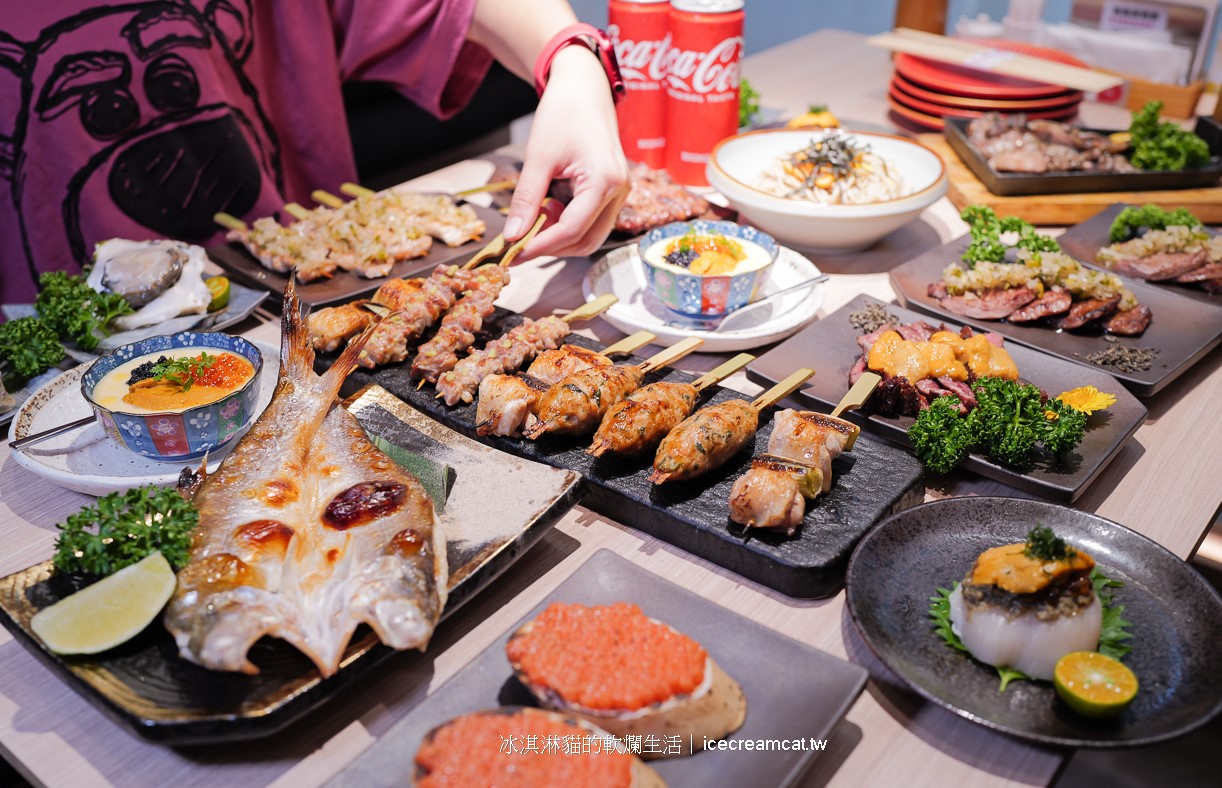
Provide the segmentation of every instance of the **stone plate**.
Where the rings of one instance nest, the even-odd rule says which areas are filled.
[[[636,459],[594,458],[584,453],[590,440],[550,437],[536,442],[525,439],[475,435],[476,404],[447,407],[430,386],[421,387],[409,376],[410,361],[370,371],[359,367],[350,377],[348,385],[359,386],[376,383],[456,431],[511,454],[581,473],[589,484],[584,504],[617,521],[642,531],[789,596],[807,598],[829,596],[840,588],[849,553],[863,533],[886,516],[924,500],[923,472],[920,463],[904,451],[865,437],[833,463],[835,480],[831,492],[809,506],[804,524],[794,537],[762,529],[749,530],[729,520],[728,501],[733,481],[750,467],[750,457],[766,447],[775,408],[764,411],[757,436],[727,464],[700,478],[655,487],[648,479],[651,457]],[[711,387],[699,404],[751,398],[729,389]],[[493,336],[521,321],[519,316],[500,311],[490,327]],[[646,377],[646,383],[660,379],[691,382],[695,377],[673,369]],[[596,349],[602,346],[577,335],[570,335],[569,342]],[[319,358],[318,370],[329,366],[334,357]],[[620,362],[639,363],[640,358]]]
[[[1062,331],[1037,323],[1022,325],[996,320],[972,320],[948,311],[926,293],[928,285],[941,279],[941,272],[949,264],[960,260],[971,239],[963,236],[897,267],[890,272],[891,284],[903,305],[958,323],[967,323],[973,327],[1002,334],[1008,339],[1110,374],[1140,397],[1153,396],[1222,342],[1222,317],[1214,306],[1197,302],[1147,283],[1129,280],[1127,285],[1139,302],[1149,307],[1153,315],[1151,323],[1143,335],[1136,337],[1105,337],[1098,328],[1073,332]],[[1114,339],[1117,346],[1159,349],[1159,355],[1149,370],[1124,372],[1093,364],[1085,359],[1091,354],[1109,347]]]
[[[368,627],[358,628],[336,675],[323,680],[308,659],[283,642],[265,637],[254,646],[250,656],[262,672],[253,676],[207,670],[180,658],[172,638],[158,622],[124,645],[92,657],[62,657],[45,650],[28,625],[36,612],[75,590],[72,578],[54,576],[49,560],[0,580],[0,622],[47,666],[107,714],[146,738],[174,745],[254,738],[275,732],[346,688],[395,651],[383,646]],[[443,619],[509,566],[579,499],[580,475],[511,457],[457,435],[374,386],[351,399],[346,405],[368,432],[455,470],[455,481],[440,519],[448,537],[449,596]],[[514,496],[498,496],[492,492],[513,487]]]
[[[863,539],[852,556],[847,577],[847,603],[854,625],[879,659],[920,695],[958,715],[995,730],[1029,741],[1071,747],[1115,748],[1148,744],[1183,735],[1205,724],[1222,709],[1222,672],[1218,668],[1217,647],[1222,637],[1222,598],[1198,573],[1160,545],[1131,530],[1096,515],[1045,502],[1007,498],[968,497],[944,499],[907,510],[884,521]],[[1125,584],[1114,590],[1114,602],[1125,606],[1124,617],[1132,622],[1132,652],[1123,660],[1137,675],[1141,687],[1133,704],[1115,719],[1097,721],[1079,716],[1061,702],[1049,681],[1018,681],[1000,694],[997,670],[947,646],[935,632],[927,612],[931,595],[963,578],[980,552],[997,545],[1020,542],[1037,523],[1052,527],[1065,540],[1091,554],[1103,574]]]
[[[1088,369],[1020,345],[1007,343],[1006,348],[1017,365],[1022,379],[1040,387],[1051,396],[1082,385],[1092,385],[1117,397],[1117,402],[1106,411],[1090,416],[1083,442],[1058,463],[1052,456],[1040,452],[1031,468],[1017,469],[995,463],[980,455],[970,455],[961,467],[1029,492],[1067,502],[1077,499],[1106,467],[1145,420],[1148,409],[1106,373],[1094,368]],[[818,406],[833,407],[849,389],[848,374],[861,353],[855,341],[861,332],[851,326],[847,316],[878,300],[862,295],[748,365],[748,377],[765,386],[783,379],[795,365],[818,369],[816,376],[795,396]],[[907,431],[914,417],[873,415],[866,418],[853,411],[846,416],[894,443],[908,447]],[[886,309],[903,323],[921,320],[926,316],[887,304]],[[956,331],[958,323],[948,325]]]
[[[426,732],[456,716],[501,705],[537,705],[526,689],[514,678],[503,649],[511,633],[554,602],[603,605],[621,602],[636,603],[644,612],[698,641],[742,688],[749,708],[744,726],[727,738],[731,741],[764,740],[824,740],[864,688],[866,670],[788,638],[637,567],[606,549],[595,554],[523,619],[399,722],[328,784],[328,788],[405,784],[413,770],[413,758]],[[749,785],[790,785],[802,775],[816,755],[814,750],[727,751],[705,750],[691,756],[654,760],[649,763],[667,783],[674,786]],[[524,753],[505,757],[538,757]]]

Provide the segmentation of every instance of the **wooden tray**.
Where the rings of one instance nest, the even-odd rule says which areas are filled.
[[[831,595],[841,587],[848,558],[855,544],[869,528],[891,514],[921,502],[925,496],[921,463],[904,451],[862,435],[853,449],[835,460],[832,491],[810,505],[803,526],[793,538],[773,531],[748,530],[728,519],[728,498],[734,480],[749,468],[751,456],[765,447],[772,428],[772,408],[761,414],[761,426],[753,441],[727,464],[702,477],[685,482],[654,486],[648,479],[652,456],[638,459],[594,458],[584,453],[590,439],[545,438],[535,442],[526,439],[475,435],[476,404],[447,407],[430,385],[417,389],[418,382],[409,376],[410,361],[373,370],[357,369],[345,385],[355,387],[377,384],[457,432],[519,457],[581,473],[588,483],[583,505],[791,597],[813,598]],[[494,336],[521,321],[519,316],[499,309],[489,329]],[[715,386],[700,400],[700,405],[748,396]],[[647,375],[646,383],[658,380],[693,381],[694,377],[676,370]],[[567,341],[599,350],[601,345],[572,334]],[[320,356],[315,367],[327,369],[334,356]]]
[[[1000,215],[1017,216],[1037,225],[1069,225],[1084,221],[1117,201],[1136,205],[1153,204],[1169,209],[1185,207],[1207,224],[1222,223],[1222,187],[1213,187],[1166,191],[1073,193],[1007,197],[994,194],[983,184],[951,148],[942,134],[920,134],[916,139],[940,155],[947,165],[949,185],[947,195],[957,209],[976,204],[990,206]]]

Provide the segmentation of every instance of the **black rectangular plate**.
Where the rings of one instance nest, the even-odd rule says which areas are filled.
[[[1115,395],[1118,401],[1108,410],[1090,417],[1084,441],[1059,464],[1049,456],[1025,473],[991,462],[978,455],[971,455],[961,467],[1032,493],[1068,503],[1076,499],[1109,463],[1146,418],[1147,408],[1105,373],[1096,369],[1087,369],[1020,345],[1008,344],[1006,348],[1019,368],[1020,377],[1052,395],[1086,384]],[[819,406],[834,406],[849,389],[848,376],[860,353],[855,340],[861,333],[851,325],[847,316],[878,300],[862,295],[832,314],[816,322],[748,366],[748,377],[766,386],[783,378],[794,365],[815,367],[819,372],[797,396]],[[908,448],[907,429],[915,420],[911,417],[868,416],[850,412],[848,417],[887,439]],[[926,319],[924,315],[890,305],[884,306],[903,323]],[[961,324],[947,324],[954,331]]]
[[[91,657],[63,657],[47,651],[28,627],[34,613],[74,591],[71,578],[53,576],[49,560],[0,580],[0,622],[34,655],[104,713],[148,739],[173,745],[242,740],[271,735],[351,685],[396,651],[382,645],[367,626],[357,630],[336,675],[324,680],[309,660],[284,642],[266,637],[255,644],[250,655],[262,672],[253,676],[208,670],[180,658],[174,640],[158,621],[126,644]],[[368,431],[402,447],[454,468],[457,476],[446,506],[450,591],[443,619],[507,568],[578,501],[582,486],[580,476],[508,458],[474,443],[419,414],[376,387],[360,394],[348,407]],[[523,485],[523,491],[493,519],[486,516],[488,486]]]
[[[1096,253],[1105,246],[1110,245],[1109,237],[1111,225],[1122,210],[1129,206],[1123,203],[1116,203],[1087,220],[1069,228],[1057,239],[1064,251],[1091,267],[1103,270],[1110,270],[1095,261]],[[1148,282],[1139,278],[1118,274],[1130,282],[1136,282],[1168,292],[1222,307],[1222,293],[1209,293],[1197,284],[1180,284],[1169,282]],[[1214,234],[1214,230],[1205,227],[1206,232]]]
[[[809,647],[713,603],[636,566],[605,549],[595,554],[524,618],[391,729],[331,781],[327,788],[405,784],[413,772],[413,759],[422,739],[431,729],[459,715],[503,705],[536,705],[527,691],[515,680],[505,655],[505,645],[511,634],[554,602],[599,605],[628,602],[701,643],[716,662],[740,684],[747,701],[748,714],[742,728],[729,736],[729,740],[794,739],[825,739],[865,687],[867,672],[861,667]],[[751,785],[783,786],[793,784],[809,767],[816,754],[812,751],[706,751],[686,757],[652,760],[649,765],[671,786]]]
[[[1128,347],[1158,348],[1159,355],[1149,370],[1134,372],[1122,372],[1092,364],[1085,359],[1093,352],[1106,349],[1111,344],[1098,329],[1070,332],[1036,324],[1021,325],[1000,321],[974,321],[973,326],[999,333],[1014,341],[1110,374],[1139,396],[1152,396],[1197,362],[1222,341],[1222,321],[1216,308],[1141,282],[1129,280],[1128,286],[1139,302],[1152,309],[1152,322],[1141,337],[1115,337],[1115,344]],[[897,267],[890,272],[890,280],[900,300],[905,306],[932,314],[949,321],[961,322],[965,319],[945,309],[927,293],[927,286],[941,279],[943,269],[949,264],[960,260],[970,241],[969,237],[963,236]]]
[[[497,209],[472,205],[477,216],[485,222],[487,228],[482,238],[451,248],[435,238],[426,256],[396,263],[387,277],[367,279],[345,271],[337,271],[333,277],[298,285],[298,297],[306,307],[320,307],[348,301],[371,294],[390,278],[411,276],[434,269],[438,264],[464,262],[502,230],[505,218]],[[241,244],[231,242],[210,247],[207,251],[210,258],[236,279],[252,287],[267,290],[277,295],[283,292],[288,280],[286,274],[274,272],[266,268]],[[279,312],[279,298],[273,307]]]
[[[850,552],[866,530],[892,513],[923,501],[924,492],[921,464],[904,452],[872,440],[864,440],[834,462],[834,483],[831,492],[810,505],[804,524],[794,537],[761,529],[746,530],[728,519],[728,496],[734,480],[749,468],[751,455],[765,448],[773,423],[766,412],[754,440],[728,463],[705,476],[688,481],[655,486],[648,479],[652,456],[631,460],[592,457],[584,453],[590,439],[548,438],[536,442],[525,439],[475,435],[476,404],[447,407],[429,386],[419,389],[409,374],[409,362],[369,371],[360,368],[349,377],[349,385],[360,387],[374,382],[456,431],[510,453],[553,466],[579,471],[589,483],[583,504],[603,514],[792,597],[808,598],[830,596],[840,588]],[[489,327],[493,336],[519,322],[521,317],[500,311]],[[747,397],[715,386],[700,404]],[[694,377],[676,370],[649,375],[646,382],[662,379],[692,381]],[[602,346],[573,334],[568,341],[599,350]],[[329,366],[332,356],[318,359],[319,370]]]
[[[992,193],[1003,196],[1097,192],[1111,192],[1169,190],[1215,186],[1222,177],[1222,147],[1216,142],[1210,142],[1211,159],[1205,166],[1186,170],[1163,172],[1114,173],[1091,171],[1069,171],[1045,173],[1022,173],[1000,172],[992,168],[966,136],[970,119],[946,117],[944,127],[944,134],[949,144],[971,170]],[[1213,139],[1203,132],[1199,120],[1197,133],[1208,140]],[[1117,130],[1092,130],[1109,135]]]

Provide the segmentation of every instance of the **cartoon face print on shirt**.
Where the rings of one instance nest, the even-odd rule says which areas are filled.
[[[7,146],[0,137],[0,174],[10,176],[28,260],[88,262],[94,241],[108,237],[171,237],[199,243],[217,232],[213,217],[219,210],[242,216],[264,196],[283,188],[277,140],[243,67],[253,45],[246,0],[171,0],[96,7],[47,27],[35,42],[0,41],[0,69],[8,68],[20,77],[19,113]],[[95,218],[87,207],[108,202],[118,208]]]

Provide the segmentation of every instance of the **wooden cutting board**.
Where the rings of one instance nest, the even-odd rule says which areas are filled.
[[[1037,225],[1071,225],[1085,220],[1114,203],[1121,202],[1140,205],[1149,203],[1170,209],[1185,207],[1207,224],[1222,224],[1222,187],[1136,192],[1106,192],[1017,196],[1000,196],[992,193],[970,170],[953,150],[942,135],[929,133],[919,135],[918,140],[939,154],[947,165],[949,183],[947,196],[959,210],[968,205],[979,204],[991,207],[1000,215],[1017,216]]]

